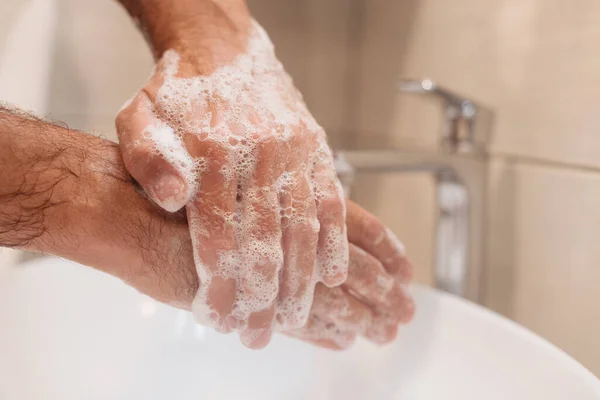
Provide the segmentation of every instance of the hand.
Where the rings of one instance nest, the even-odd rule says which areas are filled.
[[[348,214],[347,221],[350,243],[350,261],[348,278],[342,286],[328,289],[321,285],[317,285],[311,314],[305,327],[287,333],[287,334],[326,348],[337,349],[345,349],[351,346],[357,336],[362,336],[378,344],[384,344],[393,340],[397,334],[398,324],[409,322],[414,314],[414,303],[404,288],[412,278],[412,267],[405,255],[403,247],[394,234],[375,217],[351,201],[348,201]]]
[[[0,165],[4,168],[0,180],[0,245],[57,255],[88,265],[122,279],[140,291],[162,302],[189,310],[199,284],[192,257],[192,245],[185,218],[181,213],[169,214],[154,207],[136,190],[123,166],[118,149],[110,142],[0,109]],[[409,320],[413,312],[413,304],[400,284],[410,279],[411,268],[396,240],[375,217],[349,201],[348,223],[351,246],[350,274],[343,287],[330,289],[318,284],[308,324],[302,329],[289,333],[312,343],[333,348],[346,348],[359,334],[381,343],[394,338],[397,323]],[[266,344],[257,341],[255,347]]]
[[[254,342],[267,342],[273,330],[284,331],[304,326],[309,315],[315,285],[321,282],[330,288],[339,285],[346,279],[348,268],[348,246],[345,221],[346,210],[341,187],[334,170],[332,157],[323,129],[315,122],[289,77],[276,58],[267,34],[253,22],[245,39],[236,36],[231,46],[224,45],[207,57],[177,42],[175,49],[164,52],[150,81],[118,115],[117,124],[123,158],[127,169],[156,203],[171,213],[185,206],[193,244],[197,272],[201,283],[192,308],[201,322],[223,332],[239,331],[243,342],[252,347]]]

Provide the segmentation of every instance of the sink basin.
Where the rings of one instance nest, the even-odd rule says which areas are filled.
[[[336,352],[314,348],[294,339],[279,336],[263,351],[246,350],[234,335],[221,335],[196,325],[189,313],[160,304],[128,287],[118,280],[96,271],[64,260],[46,258],[15,268],[0,280],[0,400],[186,399],[299,399],[408,399],[412,400],[531,399],[600,399],[600,382],[589,372],[557,348],[523,328],[478,306],[428,288],[413,288],[417,306],[415,321],[403,329],[396,343],[380,348],[361,340],[350,351]]]

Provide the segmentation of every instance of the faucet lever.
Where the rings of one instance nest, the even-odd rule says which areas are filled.
[[[407,80],[401,79],[397,85],[398,91],[404,93],[414,93],[426,95],[432,95],[438,98],[443,102],[445,110],[444,123],[441,138],[442,148],[449,153],[478,153],[485,152],[490,136],[492,121],[492,112],[487,108],[469,99],[437,85],[429,79],[417,80]]]

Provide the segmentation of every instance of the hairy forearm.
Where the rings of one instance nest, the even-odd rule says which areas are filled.
[[[0,163],[3,172],[0,176],[0,245],[5,246],[35,249],[42,246],[46,238],[46,225],[58,217],[76,188],[76,184],[82,173],[80,162],[84,156],[83,150],[68,145],[68,134],[59,140],[51,139],[62,128],[50,124],[46,124],[36,118],[5,109],[0,109]]]
[[[134,183],[126,172],[117,146],[107,141],[8,110],[0,108],[0,229],[0,246],[15,248],[61,256],[93,267],[123,279],[138,289],[156,298],[183,308],[188,308],[198,283],[191,254],[191,245],[185,219],[182,215],[168,215],[151,204],[136,189]],[[179,274],[164,274],[167,268],[173,268]]]
[[[183,57],[203,57],[218,65],[224,61],[229,61],[231,50],[240,52],[245,49],[247,36],[251,21],[249,12],[245,0],[118,0],[138,24],[148,40],[157,59],[161,56],[164,51],[171,49],[178,51]]]

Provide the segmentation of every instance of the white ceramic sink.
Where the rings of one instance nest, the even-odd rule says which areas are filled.
[[[449,400],[494,399],[531,400],[600,399],[600,383],[593,375],[558,349],[512,322],[464,301],[430,289],[415,287],[417,313],[413,323],[404,329],[394,344],[382,348],[360,341],[350,351],[334,352],[314,348],[296,340],[278,336],[266,350],[253,351],[243,348],[234,335],[224,336],[195,325],[189,314],[155,302],[113,278],[82,266],[58,259],[43,259],[15,269],[0,279],[0,399],[8,400],[183,399],[275,399],[314,400],[337,399],[372,399]]]

